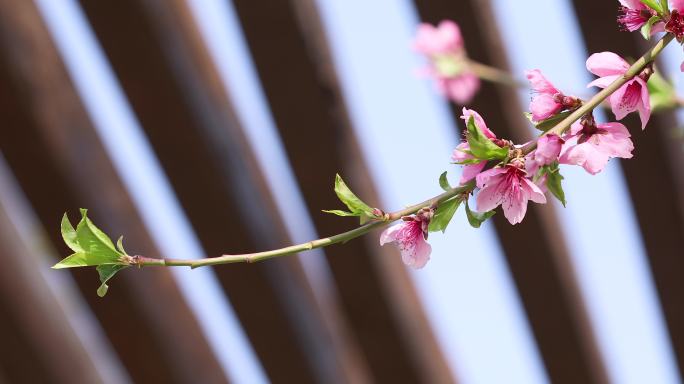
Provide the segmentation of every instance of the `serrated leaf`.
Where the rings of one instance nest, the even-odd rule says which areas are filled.
[[[480,228],[481,224],[493,216],[496,212],[493,210],[481,213],[479,212],[475,212],[470,210],[467,199],[466,202],[466,215],[469,222],[471,226],[475,228]]]
[[[439,178],[439,184],[441,188],[445,191],[447,191],[451,190],[451,187],[448,181],[447,176],[447,171],[446,171],[442,173]]]
[[[98,297],[104,297],[108,291],[108,287],[107,283],[115,274],[121,270],[130,267],[127,265],[99,265],[96,269],[99,275],[100,280],[101,284],[97,290]]]
[[[651,32],[653,25],[659,21],[660,17],[658,15],[654,15],[656,16],[652,16],[641,28],[640,31],[645,40],[649,40],[651,36]]]
[[[437,207],[428,227],[428,232],[435,232],[440,231],[444,232],[449,224],[462,201],[461,197],[456,197],[452,199],[444,202],[443,202]]]
[[[473,156],[481,160],[504,159],[508,154],[508,149],[499,147],[487,137],[475,122],[473,117],[470,116],[467,123],[467,133],[466,137],[469,145],[470,150]]]
[[[61,231],[62,237],[67,246],[72,250],[77,253],[83,251],[79,244],[78,244],[76,231],[70,222],[68,218],[67,213],[64,213],[61,223]]]
[[[535,123],[533,120],[533,124],[535,124],[535,128],[541,131],[545,132],[554,127],[572,113],[574,111],[566,111],[557,114],[549,118]]]
[[[564,178],[559,171],[558,164],[557,162],[546,172],[546,187],[563,205],[565,208],[566,203],[564,191],[562,187],[562,181]]]

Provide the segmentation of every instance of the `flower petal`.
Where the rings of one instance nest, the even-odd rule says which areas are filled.
[[[484,120],[478,112],[472,109],[468,109],[464,107],[462,110],[462,114],[460,118],[466,123],[472,115],[475,123],[483,132],[488,138],[496,138],[496,136],[487,126]]]
[[[504,197],[503,188],[498,184],[494,184],[481,189],[479,192],[476,199],[477,209],[478,212],[486,212],[494,209],[503,202]]]
[[[532,89],[537,92],[542,93],[553,95],[559,92],[544,76],[539,69],[525,71],[526,78],[530,81]]]
[[[475,75],[471,73],[463,73],[458,76],[449,78],[445,82],[446,95],[455,102],[461,105],[469,103],[480,87],[480,79]]]
[[[604,88],[606,87],[619,78],[622,75],[612,75],[608,76],[600,77],[591,82],[587,85],[587,88],[594,86],[601,87],[599,88]]]
[[[429,260],[431,252],[431,248],[430,244],[421,237],[417,239],[413,247],[408,247],[400,250],[402,257],[402,261],[408,266],[417,269],[423,268]]]
[[[459,182],[462,185],[466,183],[476,177],[482,170],[486,165],[486,161],[482,161],[481,163],[465,165]]]
[[[382,233],[380,237],[380,244],[381,246],[391,242],[397,241],[397,236],[400,232],[404,224],[402,223],[397,225],[396,225],[386,228]]]
[[[619,75],[624,73],[629,67],[628,63],[618,55],[612,52],[603,52],[599,53],[594,53],[587,59],[586,64],[587,69],[594,74],[601,77],[612,75]]]
[[[476,178],[476,183],[478,188],[483,188],[487,185],[492,184],[496,182],[496,180],[490,180],[498,175],[508,172],[507,167],[496,167],[498,168],[493,168],[478,174]]]
[[[532,115],[532,119],[535,121],[541,121],[549,118],[555,115],[562,109],[562,105],[556,102],[551,94],[545,93],[542,94],[534,95],[530,103],[529,108]]]

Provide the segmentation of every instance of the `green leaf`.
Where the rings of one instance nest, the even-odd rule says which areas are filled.
[[[62,232],[64,240],[67,244],[75,253],[69,256],[52,267],[56,269],[75,267],[91,266],[105,264],[119,264],[123,254],[117,251],[109,237],[93,224],[87,216],[87,209],[81,209],[82,217],[75,230],[75,232],[65,215],[62,221]]]
[[[469,222],[471,226],[475,228],[479,228],[483,222],[492,217],[496,212],[493,210],[482,213],[471,211],[468,204],[468,202],[466,199],[466,214]]]
[[[123,246],[123,236],[120,236],[117,241],[117,247],[118,251],[124,255],[128,255]]]
[[[118,265],[99,265],[96,269],[99,275],[100,280],[101,284],[97,290],[98,297],[104,297],[107,292],[109,287],[106,283],[118,272],[121,270],[130,267],[127,265],[116,264]]]
[[[659,0],[641,0],[641,3],[661,14],[665,12]]]
[[[446,171],[442,173],[439,178],[439,184],[441,188],[445,191],[447,191],[451,190],[451,187],[448,181],[447,176],[447,171]]]
[[[660,21],[660,17],[658,15],[654,15],[656,16],[652,16],[641,28],[640,31],[645,40],[649,40],[651,36],[651,32],[653,25],[659,21]]]
[[[460,204],[461,204],[462,198],[458,197],[453,198],[453,199],[443,202],[437,207],[428,227],[429,232],[435,232],[440,231],[444,232],[452,219]]]
[[[557,161],[546,171],[547,178],[546,181],[546,186],[551,193],[562,203],[565,208],[566,203],[564,191],[562,187],[562,180],[565,178],[560,174]]]
[[[67,246],[73,251],[78,253],[83,251],[79,244],[78,244],[76,231],[73,227],[68,218],[67,213],[64,213],[61,223],[61,231],[63,239]]]
[[[650,96],[650,103],[653,110],[671,109],[678,105],[676,91],[671,82],[670,82],[661,75],[659,71],[655,71],[650,77],[647,83]]]
[[[341,216],[359,216],[362,225],[364,223],[370,218],[374,218],[373,209],[356,196],[346,184],[338,173],[336,175],[334,190],[339,199],[348,207],[350,212],[344,213],[338,210],[325,211],[323,212],[332,213]]]
[[[537,122],[532,124],[535,124],[535,128],[541,131],[545,132],[554,127],[572,113],[574,111],[566,111],[557,114],[547,119]]]
[[[508,154],[508,148],[501,148],[489,139],[475,122],[473,117],[471,115],[467,123],[467,135],[466,137],[469,144],[470,150],[474,157],[484,160],[499,159],[504,159]]]
[[[322,210],[322,212],[333,214],[339,216],[349,217],[356,216],[360,216],[364,214],[362,213],[356,213],[339,210]]]

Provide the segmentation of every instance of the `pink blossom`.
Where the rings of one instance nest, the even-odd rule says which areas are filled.
[[[657,15],[656,12],[645,5],[639,0],[620,0],[621,5],[618,21],[622,28],[629,31],[635,31],[641,28],[645,24],[646,24],[651,17]],[[663,22],[658,22],[651,28],[651,35],[657,32],[661,32],[663,29]]]
[[[380,246],[394,241],[399,248],[404,264],[417,269],[424,267],[430,258],[431,248],[430,244],[426,242],[428,234],[428,225],[433,213],[431,209],[424,208],[415,215],[403,217],[401,224],[390,227],[383,231],[380,237]]]
[[[463,108],[462,111],[463,115],[461,117],[466,123],[472,115],[475,124],[479,127],[488,138],[492,139],[496,139],[496,135],[489,129],[481,116],[474,110]],[[463,173],[460,180],[460,184],[464,184],[473,179],[486,166],[486,161],[482,161],[477,163],[464,165]],[[469,152],[469,143],[465,140],[454,149],[451,158],[453,162],[460,162],[474,158]]]
[[[530,175],[534,175],[541,166],[552,164],[554,161],[558,160],[564,140],[555,134],[548,134],[540,137],[537,142],[537,148],[527,156],[525,162],[526,170]]]
[[[527,178],[525,171],[520,168],[519,165],[512,162],[505,166],[493,168],[478,174],[476,178],[477,186],[481,189],[476,197],[478,211],[483,212],[490,211],[501,205],[505,216],[511,224],[516,224],[522,221],[526,213],[527,205],[529,200],[542,204],[546,203],[546,198],[540,188]]]
[[[642,129],[644,129],[650,117],[651,110],[649,93],[646,82],[652,71],[648,68],[623,85],[608,98],[613,112],[619,121],[631,112],[638,111],[642,124]],[[599,77],[599,78],[589,83],[588,87],[597,86],[601,88],[605,88],[624,74],[630,66],[626,61],[616,54],[611,52],[603,52],[592,54],[587,60],[586,65],[588,70]]]
[[[529,108],[534,121],[539,121],[547,119],[555,115],[563,109],[562,98],[562,93],[555,88],[543,75],[539,69],[527,71],[524,73],[531,84],[534,93]]]
[[[559,162],[565,164],[579,165],[592,175],[601,171],[612,157],[628,158],[632,157],[633,144],[628,131],[624,125],[616,122],[597,124],[591,118],[579,121],[571,126],[570,136],[563,147]]]
[[[438,91],[459,104],[467,104],[479,89],[480,85],[480,78],[468,68],[467,57],[461,33],[457,24],[452,21],[444,20],[436,27],[430,24],[424,23],[420,24],[413,45],[415,50],[425,55],[430,59],[430,63],[425,72],[434,79]]]

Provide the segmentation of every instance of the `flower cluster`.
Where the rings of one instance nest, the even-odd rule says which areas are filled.
[[[529,201],[545,205],[548,191],[565,205],[565,199],[561,184],[560,165],[577,165],[593,175],[601,172],[611,158],[631,158],[634,147],[628,129],[619,122],[597,123],[591,110],[598,102],[575,114],[577,120],[561,129],[555,129],[556,125],[585,104],[584,100],[561,91],[548,80],[538,68],[524,72],[532,91],[528,116],[531,122],[543,132],[537,140],[520,145],[498,137],[477,111],[463,107],[461,117],[466,125],[465,140],[454,149],[450,160],[463,167],[459,185],[465,191],[445,203],[404,218],[403,222],[384,231],[380,239],[381,245],[392,241],[398,245],[405,263],[416,268],[422,268],[429,259],[430,247],[426,240],[429,231],[433,231],[430,220],[442,218],[438,229],[444,230],[460,202],[465,202],[468,219],[475,226],[493,215],[495,209],[500,206],[506,219],[512,224],[520,223],[526,214]],[[479,87],[476,74],[470,70],[460,31],[457,25],[450,21],[443,21],[437,27],[421,23],[413,47],[431,60],[426,72],[435,79],[440,91],[459,104],[468,103]],[[684,12],[684,0],[656,1],[620,0],[621,5],[618,20],[621,29],[629,31],[640,30],[647,39],[657,32],[671,33],[680,43],[684,42]],[[647,82],[654,72],[653,66],[649,63],[635,76],[632,72],[627,80],[606,99],[617,121],[633,112],[638,113],[644,130],[651,114],[650,96]],[[631,65],[616,53],[601,52],[590,55],[586,62],[587,70],[598,77],[587,86],[605,88],[625,77]],[[476,211],[472,212],[468,206],[469,195],[475,195]],[[439,183],[447,192],[450,188],[444,174]]]

